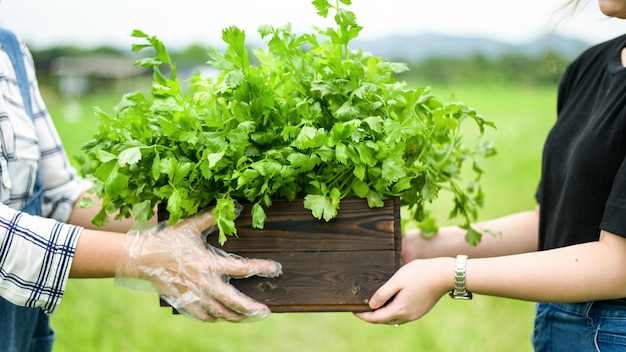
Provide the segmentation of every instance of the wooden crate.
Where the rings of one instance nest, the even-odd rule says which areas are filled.
[[[251,226],[250,204],[244,204],[244,210],[236,221],[238,237],[229,237],[224,246],[217,244],[217,236],[209,236],[209,243],[226,251],[250,258],[270,258],[282,264],[284,274],[274,279],[254,277],[244,279],[230,279],[233,285],[247,295],[269,306],[272,312],[314,312],[347,311],[352,312],[369,310],[367,303],[372,294],[400,268],[401,259],[400,199],[394,198],[386,201],[383,208],[369,208],[364,199],[344,199],[337,217],[328,222],[314,218],[308,210],[303,208],[301,201],[292,202],[277,200],[266,210],[267,216],[264,229],[256,229]],[[167,306],[162,300],[162,305]]]

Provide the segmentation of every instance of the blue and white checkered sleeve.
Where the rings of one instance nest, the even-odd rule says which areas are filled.
[[[54,312],[61,300],[65,289],[74,255],[77,241],[83,228],[66,224],[54,220],[33,216],[16,211],[4,205],[0,205],[0,296],[17,305],[29,307],[40,307],[48,314]]]
[[[30,79],[32,106],[39,147],[41,154],[40,163],[41,179],[45,197],[42,206],[42,215],[67,223],[75,203],[84,192],[93,187],[92,183],[85,180],[79,176],[69,160],[55,126],[39,90],[36,78],[34,63],[31,55],[26,46],[22,47],[27,64],[25,69]]]

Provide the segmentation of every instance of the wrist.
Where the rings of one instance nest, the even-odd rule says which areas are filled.
[[[442,257],[439,252],[441,246],[439,245],[440,239],[438,233],[429,237],[425,237],[419,229],[410,229],[405,232],[402,241],[402,251],[403,261],[405,264],[416,259],[424,259]]]
[[[432,269],[435,276],[439,279],[437,285],[442,296],[450,293],[454,289],[455,283],[454,277],[455,265],[455,258],[451,257],[437,257],[439,258],[428,259],[428,261],[432,261],[435,265],[436,270]]]
[[[455,266],[453,274],[454,282],[452,290],[450,292],[450,296],[455,299],[471,300],[473,297],[472,293],[467,289],[467,262],[468,258],[467,255],[457,255],[455,259]]]

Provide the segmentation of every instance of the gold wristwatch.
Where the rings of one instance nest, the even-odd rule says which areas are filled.
[[[455,280],[454,289],[450,292],[450,296],[455,299],[471,300],[473,296],[471,292],[466,289],[466,264],[468,257],[467,255],[457,255],[456,259],[455,272]]]

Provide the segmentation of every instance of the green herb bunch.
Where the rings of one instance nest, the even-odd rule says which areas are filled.
[[[252,50],[258,64],[252,65],[244,32],[235,26],[223,30],[222,39],[227,45],[225,51],[209,48],[209,64],[220,73],[205,78],[199,73],[189,80],[187,89],[177,77],[176,67],[160,39],[137,30],[132,34],[146,43],[133,45],[134,52],[150,47],[157,55],[136,62],[153,70],[153,84],[149,97],[140,92],[124,95],[113,117],[97,108],[100,120],[98,134],[82,148],[87,157],[82,169],[95,183],[95,193],[103,200],[103,207],[93,220],[95,224],[106,224],[108,213],[119,212],[118,218],[133,217],[142,222],[154,216],[155,205],[165,203],[172,223],[212,206],[222,244],[237,231],[234,225],[236,201],[252,201],[253,227],[262,228],[265,220],[264,207],[270,207],[273,199],[304,199],[304,205],[316,218],[328,221],[336,217],[342,199],[348,197],[366,198],[369,207],[381,207],[385,198],[397,196],[426,233],[436,231],[436,225],[428,218],[425,206],[436,199],[443,188],[452,191],[454,203],[450,216],[463,218],[461,226],[468,229],[467,241],[475,245],[481,236],[470,228],[484,197],[478,182],[483,171],[476,160],[494,154],[492,146],[478,138],[471,148],[462,143],[461,125],[464,120],[474,121],[482,136],[485,126],[494,126],[463,103],[439,101],[427,88],[409,89],[394,76],[408,69],[405,64],[390,62],[348,46],[362,28],[356,23],[356,15],[341,5],[350,5],[350,0],[316,0],[312,2],[321,17],[326,18],[333,12],[336,27],[314,28],[313,33],[295,34],[289,24],[280,27],[262,26],[258,30],[268,47]],[[470,162],[474,178],[466,185],[461,185],[461,173],[465,161]]]

